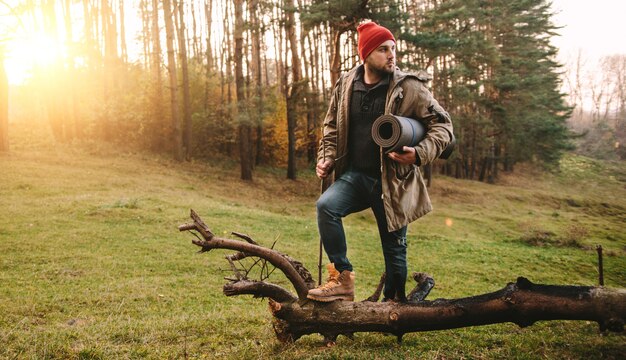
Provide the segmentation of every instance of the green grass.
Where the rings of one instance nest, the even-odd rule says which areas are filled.
[[[523,329],[507,324],[405,335],[403,345],[398,345],[395,338],[381,334],[356,334],[354,341],[340,336],[336,347],[325,348],[319,335],[306,336],[292,344],[280,344],[274,337],[267,301],[245,297],[227,298],[220,292],[228,269],[223,250],[198,255],[189,233],[178,233],[177,225],[187,222],[190,207],[197,211],[217,235],[227,236],[232,231],[245,232],[267,247],[277,240],[276,248],[302,261],[313,273],[316,269],[318,240],[314,207],[319,184],[310,171],[301,170],[299,181],[286,181],[282,170],[257,168],[254,183],[238,181],[238,166],[231,162],[207,164],[200,162],[176,163],[164,157],[126,152],[99,144],[53,145],[49,138],[27,127],[13,130],[12,152],[0,158],[0,358],[99,359],[124,358],[345,358],[349,359],[560,358],[621,358],[626,351],[624,335],[599,333],[595,323],[558,321],[544,322]],[[435,211],[409,226],[409,271],[427,271],[435,277],[437,284],[430,297],[464,297],[497,290],[520,275],[539,283],[592,285],[597,283],[596,244],[605,247],[605,282],[609,287],[626,287],[626,173],[623,163],[600,162],[571,155],[565,158],[560,174],[542,174],[521,166],[514,175],[504,175],[497,186],[437,177],[431,189]],[[357,273],[357,298],[362,299],[372,294],[384,265],[372,214],[365,212],[346,218],[350,257]],[[285,278],[276,272],[271,280],[285,285]]]

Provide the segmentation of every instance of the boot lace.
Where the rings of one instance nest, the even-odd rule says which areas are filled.
[[[323,290],[327,290],[329,289],[337,286],[340,285],[339,279],[340,278],[329,275],[326,281],[326,283],[318,287],[318,289]]]

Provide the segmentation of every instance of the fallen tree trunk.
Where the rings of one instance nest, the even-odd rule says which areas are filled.
[[[305,334],[320,333],[332,341],[340,334],[346,335],[356,332],[382,332],[394,334],[400,339],[406,333],[422,331],[448,329],[471,326],[511,322],[524,328],[540,320],[579,320],[598,321],[601,330],[623,331],[624,319],[626,312],[626,291],[580,286],[558,286],[533,284],[525,278],[519,277],[516,283],[511,283],[499,291],[487,294],[459,299],[440,299],[433,301],[423,301],[414,304],[405,303],[345,302],[320,303],[311,301],[303,303],[295,302],[287,303],[271,302],[271,308],[275,317],[279,319],[276,326],[277,334],[281,340],[295,340]]]
[[[304,335],[316,333],[322,334],[327,342],[334,342],[338,335],[352,336],[354,332],[383,332],[397,335],[399,342],[405,333],[510,322],[525,327],[541,320],[583,320],[598,322],[601,331],[623,332],[626,315],[626,289],[610,289],[602,287],[538,285],[522,277],[498,291],[486,294],[458,299],[438,299],[430,302],[424,299],[434,284],[433,279],[421,273],[413,274],[418,286],[409,294],[406,302],[378,302],[383,279],[373,296],[361,302],[339,301],[324,303],[307,300],[306,294],[315,284],[306,268],[299,262],[275,250],[260,246],[247,236],[233,233],[246,241],[219,238],[215,236],[197,214],[191,210],[192,223],[179,226],[180,231],[196,231],[202,236],[192,241],[204,252],[214,249],[227,249],[239,251],[233,255],[226,256],[236,277],[224,286],[224,293],[228,296],[247,294],[270,299],[270,308],[275,318],[274,330],[281,341],[294,341]],[[247,278],[250,269],[238,269],[234,262],[248,257],[254,257],[270,263],[283,272],[292,284],[297,295],[282,287],[262,280],[254,281]]]

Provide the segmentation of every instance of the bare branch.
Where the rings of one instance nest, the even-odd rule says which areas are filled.
[[[226,256],[227,260],[234,261],[238,261],[248,257],[248,254],[246,254],[243,252],[237,252],[237,253],[230,255],[228,255]]]
[[[196,212],[192,209],[190,212],[190,217],[195,221],[190,224],[183,224],[178,227],[179,231],[187,231],[194,230],[198,231],[205,240],[210,240],[214,235],[208,227],[202,220]]]
[[[294,295],[285,289],[277,285],[261,281],[242,280],[240,281],[232,282],[224,285],[223,291],[226,296],[232,296],[248,294],[257,297],[267,297],[279,302],[294,302],[298,300]]]
[[[412,277],[417,283],[415,288],[409,293],[407,297],[407,301],[413,303],[423,301],[427,296],[435,285],[435,281],[429,274],[421,272],[413,272]]]
[[[192,240],[192,243],[202,248],[202,251],[208,251],[212,249],[229,249],[243,252],[249,256],[257,256],[267,260],[273,265],[281,270],[292,284],[296,290],[298,297],[302,300],[306,299],[307,293],[310,288],[308,279],[302,276],[308,274],[308,278],[311,278],[310,274],[302,264],[277,251],[260,246],[235,240],[216,237],[197,214],[192,209],[191,216],[194,221],[195,228],[204,238],[204,240]],[[189,230],[189,226],[181,226],[179,229]]]
[[[238,268],[236,266],[232,258],[236,255],[240,254],[244,254],[242,252],[232,255],[225,256],[230,265],[231,269],[233,272],[237,280],[243,280],[247,279],[247,271],[245,275],[242,275]]]
[[[231,232],[231,234],[240,238],[243,239],[249,243],[254,245],[258,245],[251,237],[245,234],[240,233],[236,232]]]

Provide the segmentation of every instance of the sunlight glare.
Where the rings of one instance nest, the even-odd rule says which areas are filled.
[[[53,37],[48,34],[43,32],[37,33],[29,33],[22,37],[16,37],[7,43],[7,56],[5,60],[5,65],[10,84],[21,84],[27,79],[32,76],[33,70],[37,67],[42,69],[46,69],[63,57],[66,52],[63,45],[57,43]]]

